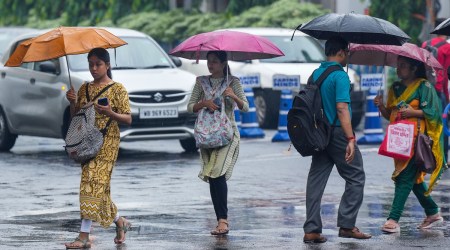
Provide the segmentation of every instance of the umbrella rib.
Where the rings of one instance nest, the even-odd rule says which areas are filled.
[[[108,43],[108,45],[112,47],[110,42],[101,34],[99,33],[97,29],[94,29],[94,30],[102,39]]]

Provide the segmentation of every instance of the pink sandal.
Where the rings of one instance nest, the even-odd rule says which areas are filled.
[[[391,219],[389,219],[383,226],[381,229],[383,232],[388,233],[396,233],[400,232],[400,228],[399,224],[395,221]]]
[[[419,229],[429,229],[433,227],[437,227],[442,226],[444,220],[443,219],[439,214],[435,214],[437,215],[428,216],[425,218],[421,224],[416,227]]]

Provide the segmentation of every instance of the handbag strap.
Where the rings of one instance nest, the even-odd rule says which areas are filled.
[[[115,84],[115,82],[114,82],[110,84],[109,84],[106,86],[96,95],[95,96],[92,100],[95,100],[96,99],[102,94]],[[87,83],[85,88],[86,94],[87,102],[90,102],[90,98],[88,89],[89,85],[89,83]]]
[[[418,133],[420,133],[421,123],[421,118],[417,118],[417,129]],[[425,125],[424,134],[427,134],[427,129]]]
[[[206,97],[207,97],[207,94],[211,95],[211,98],[214,98],[215,94],[218,93],[221,95],[222,95],[226,88],[227,86],[228,88],[228,81],[225,88],[223,88],[224,81],[225,83],[225,78],[224,78],[219,86],[215,89],[212,88],[212,84],[210,80],[210,76],[204,76],[201,82],[201,85]],[[220,90],[220,92],[216,92],[219,90]]]
[[[114,81],[113,83],[109,84],[102,89],[93,99],[94,100],[96,100],[99,96],[105,92],[116,83]],[[102,133],[103,137],[106,135],[107,131],[107,130],[109,126],[112,122],[112,118],[110,117],[107,122],[104,128],[99,131]],[[87,101],[90,102],[89,92],[88,89],[89,83],[86,83],[86,89],[85,87]]]

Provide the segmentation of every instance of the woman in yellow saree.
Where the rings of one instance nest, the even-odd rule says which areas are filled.
[[[399,56],[397,66],[397,74],[400,79],[400,81],[393,84],[388,93],[388,98],[386,106],[383,103],[382,97],[378,96],[374,99],[374,103],[379,109],[384,118],[389,119],[390,123],[394,123],[398,115],[402,118],[416,123],[420,121],[420,129],[422,133],[426,130],[427,135],[433,140],[432,151],[436,161],[436,167],[431,175],[428,188],[424,181],[425,173],[420,171],[415,163],[414,156],[408,160],[402,160],[394,159],[395,170],[392,175],[395,185],[395,193],[394,198],[388,219],[382,228],[382,232],[391,233],[399,232],[400,228],[398,222],[402,214],[407,199],[412,189],[424,210],[427,218],[417,227],[421,229],[427,229],[442,224],[443,220],[439,213],[439,208],[430,195],[444,168],[443,136],[442,109],[438,96],[434,88],[426,79],[426,73],[424,64],[419,61],[406,57]],[[399,108],[399,103],[406,103],[403,105]],[[417,136],[417,131],[415,131],[415,140]]]

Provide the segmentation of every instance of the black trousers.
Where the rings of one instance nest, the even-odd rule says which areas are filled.
[[[217,220],[222,219],[227,219],[228,208],[227,207],[227,196],[228,190],[225,175],[224,175],[217,178],[209,178],[210,192],[214,208],[216,214]]]

